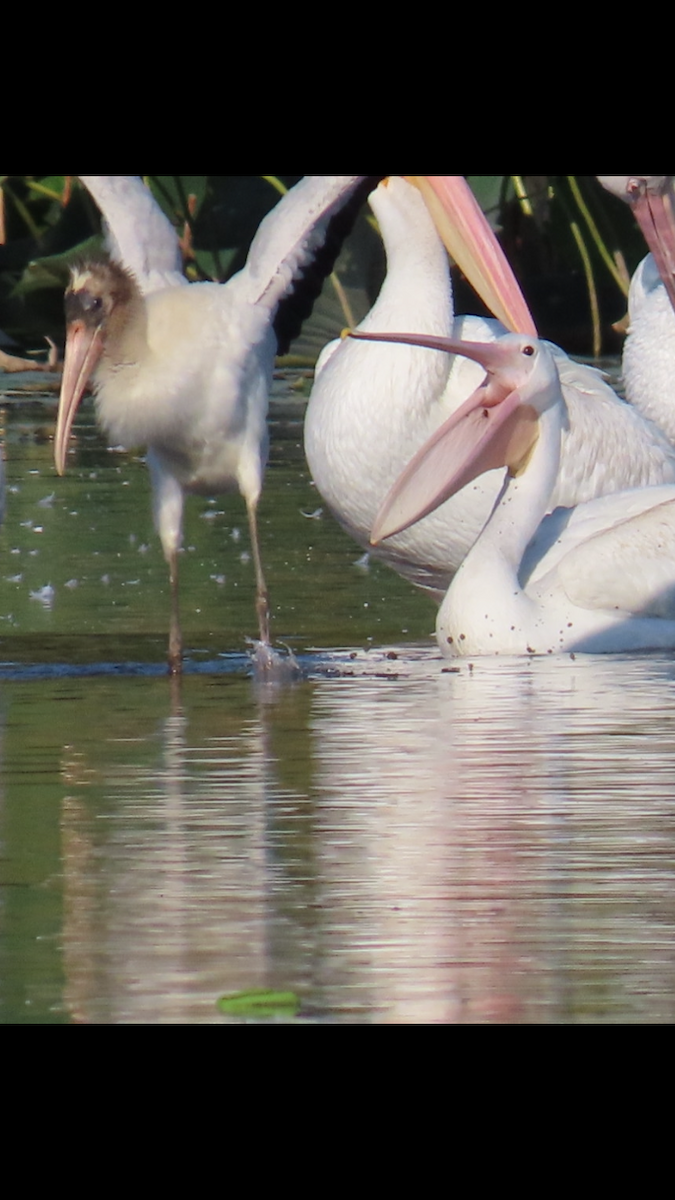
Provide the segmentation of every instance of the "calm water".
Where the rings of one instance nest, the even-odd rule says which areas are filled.
[[[9,491],[0,560],[0,1021],[28,1023],[233,1023],[215,1008],[218,996],[255,988],[290,990],[299,996],[299,1020],[351,1022],[663,1022],[675,1020],[675,663],[670,655],[474,662],[447,668],[432,641],[433,605],[382,567],[361,565],[359,552],[320,510],[300,449],[302,404],[287,387],[275,411],[273,456],[261,521],[277,638],[294,648],[303,676],[287,686],[260,686],[250,679],[244,638],[255,631],[246,521],[237,497],[191,501],[182,566],[188,672],[179,686],[164,675],[167,599],[166,571],[152,530],[147,476],[142,460],[104,448],[85,412],[66,478],[56,479],[51,463],[49,408],[24,404],[7,409],[5,431]]]

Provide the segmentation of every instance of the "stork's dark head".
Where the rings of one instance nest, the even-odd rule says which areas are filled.
[[[137,286],[132,276],[119,265],[106,257],[88,259],[74,265],[71,271],[71,280],[65,295],[66,324],[68,329],[75,322],[81,322],[93,332],[105,325],[114,313],[128,309],[137,294]]]
[[[74,266],[71,273],[71,281],[65,296],[66,324],[66,340],[63,374],[54,445],[55,466],[59,474],[63,473],[72,422],[88,381],[95,371],[106,345],[117,338],[126,324],[141,294],[133,277],[121,267],[106,257],[81,261]]]

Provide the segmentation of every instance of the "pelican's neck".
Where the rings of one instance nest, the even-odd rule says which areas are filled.
[[[675,412],[673,404],[673,377],[675,373],[675,318],[668,294],[660,278],[656,264],[650,253],[638,266],[631,282],[629,301],[630,326],[623,353],[623,373],[627,398],[632,405],[661,428],[671,442],[675,442]]]
[[[381,184],[371,196],[370,203],[379,223],[387,258],[387,274],[376,303],[361,325],[364,330],[393,331],[411,331],[447,335],[451,332],[454,315],[451,284],[447,254],[419,190],[399,177],[393,177],[385,184]]]

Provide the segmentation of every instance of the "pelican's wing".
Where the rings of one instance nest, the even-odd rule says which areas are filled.
[[[658,487],[629,489],[623,492],[601,496],[572,508],[559,507],[545,517],[527,548],[519,572],[519,579],[523,587],[536,582],[557,569],[564,557],[589,540],[609,531],[616,525],[640,515],[660,504],[666,503],[675,498],[675,489],[672,484]]]
[[[552,506],[569,506],[585,502],[600,494],[631,488],[675,482],[675,450],[659,428],[619,398],[597,369],[575,362],[556,347],[550,346],[556,362],[569,417],[562,439],[563,456]]]
[[[611,529],[590,539],[564,558],[559,567],[560,582],[573,602],[585,608],[617,609],[633,614],[675,619],[675,497],[668,502],[656,506],[615,526]]]
[[[606,497],[581,507],[578,519],[570,522],[558,545],[541,562],[550,569],[536,584],[536,592],[543,596],[554,581],[562,587],[570,600],[581,608],[615,610],[632,614],[675,619],[675,486],[634,490]],[[598,528],[604,519],[606,527]]]
[[[124,176],[85,176],[79,177],[99,207],[104,221],[107,247],[112,258],[135,276],[143,293],[147,294],[167,287],[187,283],[182,273],[182,261],[176,231],[140,177]]]

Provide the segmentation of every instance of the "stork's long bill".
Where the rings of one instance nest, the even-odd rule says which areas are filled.
[[[359,339],[405,343],[468,357],[483,366],[487,373],[485,381],[439,428],[418,451],[390,490],[375,518],[370,541],[375,544],[402,531],[433,511],[442,503],[485,471],[505,466],[515,475],[524,468],[537,438],[539,413],[522,393],[522,388],[529,378],[534,347],[528,344],[528,338],[505,338],[497,343],[478,343],[412,334],[354,334]]]
[[[68,325],[61,388],[54,444],[54,458],[56,469],[59,475],[64,474],[66,457],[73,420],[88,381],[99,361],[102,350],[102,336],[101,329],[89,329],[82,321],[75,321]]]
[[[119,323],[120,317],[112,315],[121,311],[123,319],[135,293],[135,286],[131,278],[122,268],[108,260],[95,260],[85,266],[78,266],[73,269],[71,280],[65,299],[66,321],[66,339],[63,371],[54,443],[54,460],[58,475],[63,474],[73,420],[87,384],[94,373],[103,352],[106,338],[109,334],[111,317]]]

